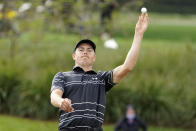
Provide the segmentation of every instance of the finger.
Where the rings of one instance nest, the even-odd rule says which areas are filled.
[[[60,109],[66,111],[67,111],[67,107],[64,105],[62,105]]]
[[[67,106],[65,104],[63,107],[64,112],[65,111],[67,111]]]
[[[144,23],[148,24],[149,22],[149,18],[147,13],[145,16]]]
[[[70,104],[70,100],[66,98],[65,97],[64,102],[65,104],[69,106]]]
[[[67,98],[66,99],[66,100],[68,108],[67,107],[68,112],[70,112],[74,111],[74,108],[72,107],[71,100]]]
[[[140,25],[143,21],[142,18],[142,16],[139,16],[138,24]]]
[[[72,107],[71,109],[68,105],[64,105],[62,108],[63,110],[67,112],[71,112],[72,111]]]
[[[142,13],[141,15],[141,19],[144,20],[145,14],[146,13]]]
[[[68,105],[69,103],[65,98],[62,103],[64,105]]]
[[[148,13],[146,13],[145,16],[148,17]]]
[[[67,99],[68,105],[71,109],[72,108],[71,101],[70,99]]]
[[[149,22],[149,17],[147,12],[146,14],[147,22]]]
[[[71,104],[71,100],[69,99],[67,99],[67,101],[69,104],[70,106]]]
[[[63,108],[65,104],[65,102],[63,98],[60,104],[60,108]]]
[[[65,98],[64,103],[68,108],[70,105],[70,101],[67,99],[66,100]]]
[[[67,112],[68,110],[68,105],[67,104],[63,104],[62,109]]]
[[[148,13],[145,13],[144,19],[148,19]]]
[[[73,112],[74,110],[74,108],[73,107],[69,107],[68,110],[68,112]]]
[[[71,102],[71,100],[67,98],[64,99],[66,103],[70,104]]]
[[[65,98],[62,102],[61,107],[63,110],[68,111],[70,110],[69,107],[70,109],[69,104],[69,103]]]

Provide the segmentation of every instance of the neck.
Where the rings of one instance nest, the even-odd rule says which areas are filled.
[[[80,67],[86,72],[92,70],[92,66],[84,66],[75,64],[77,65],[74,66],[79,66]]]

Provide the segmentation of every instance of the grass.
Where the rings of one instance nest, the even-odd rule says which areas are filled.
[[[4,115],[0,115],[0,131],[53,131],[57,130],[58,123],[55,121],[49,121],[33,120],[25,118],[16,117]],[[186,130],[173,128],[155,127],[151,127],[147,130],[152,131],[188,131]],[[103,127],[104,131],[113,131],[114,129],[114,125],[104,125]]]

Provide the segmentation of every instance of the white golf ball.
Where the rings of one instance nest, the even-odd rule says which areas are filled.
[[[141,7],[141,12],[144,13],[148,12],[147,11],[147,10],[144,6],[142,9]]]

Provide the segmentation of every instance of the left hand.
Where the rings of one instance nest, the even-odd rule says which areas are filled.
[[[143,35],[143,34],[146,30],[148,26],[149,21],[148,17],[148,13],[142,13],[140,17],[139,15],[139,19],[136,25],[135,32],[135,33],[139,34],[138,33]]]

